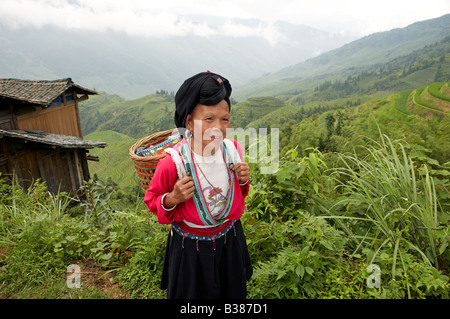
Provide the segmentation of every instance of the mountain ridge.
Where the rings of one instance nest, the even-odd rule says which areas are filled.
[[[450,13],[437,18],[413,23],[406,27],[372,34],[346,44],[341,47],[280,70],[260,78],[241,87],[234,94],[234,98],[241,101],[251,96],[274,95],[288,94],[293,91],[301,89],[311,89],[321,80],[335,77],[344,70],[357,67],[368,67],[377,63],[385,63],[397,57],[441,40],[450,34]]]
[[[324,80],[319,82],[317,86],[300,93],[274,97],[263,96],[250,98],[238,103],[232,98],[231,118],[234,127],[246,127],[251,124],[255,127],[267,126],[269,122],[276,127],[282,121],[292,122],[292,120],[300,118],[302,109],[308,112],[318,106],[320,112],[330,108],[341,108],[345,105],[353,105],[393,94],[397,92],[417,88],[435,81],[444,81],[450,77],[450,35],[440,42],[412,52],[383,64],[378,64],[370,68],[362,69],[356,68],[345,74],[345,80],[339,81]],[[88,134],[95,131],[112,130],[137,138],[141,138],[156,132],[174,127],[173,118],[173,113],[175,109],[173,92],[161,91],[156,94],[147,95],[133,100],[126,100],[118,96],[103,92],[80,104],[79,110],[82,123],[83,134]]]
[[[389,96],[373,100],[361,101],[356,100],[350,105],[344,100],[329,101],[329,105],[296,107],[301,111],[296,113],[287,105],[283,106],[282,101],[274,98],[253,98],[243,103],[239,103],[235,110],[240,113],[244,110],[248,113],[254,107],[254,116],[263,119],[276,113],[278,107],[293,123],[283,119],[271,127],[280,127],[280,152],[284,148],[298,148],[298,152],[302,153],[305,149],[318,147],[322,151],[351,151],[351,147],[364,144],[365,137],[376,138],[378,124],[384,132],[396,138],[402,137],[408,141],[422,145],[434,153],[433,158],[440,159],[442,165],[450,153],[450,147],[446,145],[439,146],[448,134],[448,127],[450,111],[450,92],[448,88],[449,82],[436,82],[428,85],[396,93]],[[89,163],[92,174],[96,174],[101,179],[111,178],[121,187],[134,187],[138,184],[132,161],[129,156],[128,151],[133,144],[146,135],[132,137],[122,132],[113,131],[109,128],[89,133],[84,138],[91,140],[100,140],[108,143],[108,148],[91,150],[92,155],[98,156],[101,161]],[[252,125],[264,127],[263,123],[258,123],[243,121],[242,126],[247,128]],[[333,130],[330,135],[326,117],[333,118]],[[265,102],[267,105],[262,109],[258,109],[258,105]],[[169,125],[164,129],[173,128],[173,125]],[[416,125],[420,130],[415,129]],[[232,118],[236,117],[235,113]]]
[[[249,80],[260,76],[265,73],[278,70],[283,67],[337,47],[354,39],[311,28],[284,23],[277,32],[287,39],[274,45],[258,34],[236,37],[224,35],[198,36],[193,35],[164,37],[156,35],[152,37],[131,36],[123,32],[110,31],[98,32],[80,29],[67,30],[50,26],[39,28],[26,27],[14,29],[7,27],[0,17],[0,77],[6,78],[41,79],[51,79],[69,77],[86,87],[118,94],[127,99],[132,99],[153,93],[162,89],[170,91],[177,90],[182,81],[193,74],[208,70],[223,74],[237,87]]]

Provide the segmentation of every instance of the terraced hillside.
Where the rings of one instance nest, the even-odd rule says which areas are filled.
[[[450,114],[450,90],[447,83],[443,82],[435,83],[412,90],[401,92],[395,101],[395,106],[396,110],[406,115],[417,114],[427,118],[433,115],[445,116]]]
[[[302,106],[285,105],[280,100],[273,98],[254,98],[236,105],[231,117],[237,120],[233,127],[259,127],[269,124],[280,129],[281,146],[288,148],[297,147],[300,152],[309,147],[317,147],[324,151],[349,151],[355,145],[365,144],[362,135],[377,139],[379,128],[394,138],[404,138],[409,142],[421,146],[421,150],[435,158],[443,165],[450,157],[450,143],[445,143],[450,133],[450,95],[449,82],[437,82],[418,88],[397,93],[385,98],[374,100],[361,100],[342,99],[322,103],[316,102]],[[100,162],[90,162],[91,175],[96,174],[101,179],[111,178],[122,187],[135,187],[138,183],[133,164],[127,153],[131,145],[144,136],[132,137],[122,133],[107,130],[87,134],[86,139],[104,141],[109,144],[105,149],[91,150],[92,155],[99,156]],[[327,117],[335,120],[327,128]],[[262,103],[265,107],[257,108]],[[252,117],[255,121],[248,123]],[[251,110],[254,116],[249,117]]]
[[[450,114],[450,90],[447,83],[434,83],[431,85],[425,86],[414,90],[411,94],[411,101],[413,106],[419,111],[424,108],[427,114],[435,113],[446,114]]]
[[[109,130],[105,131],[91,133],[85,136],[85,139],[103,141],[107,143],[107,147],[100,150],[91,150],[90,153],[95,156],[99,156],[99,162],[90,161],[89,166],[91,178],[96,174],[99,179],[104,180],[110,178],[122,188],[133,187],[138,185],[138,180],[134,169],[134,165],[128,155],[129,148],[135,143],[137,139],[128,136],[120,133]]]
[[[94,96],[81,104],[80,111],[83,133],[88,134],[94,132],[110,130],[137,138],[146,136],[159,131],[168,129],[173,126],[174,102],[173,103],[174,96],[165,92],[149,95],[133,100],[125,100],[115,95],[111,95],[103,92],[97,96]]]
[[[367,101],[353,107],[344,107],[305,118],[298,124],[286,126],[282,129],[285,133],[289,133],[290,137],[283,146],[290,148],[297,146],[300,151],[310,147],[317,147],[322,151],[341,152],[352,151],[353,146],[365,144],[365,137],[376,139],[379,135],[379,128],[384,133],[395,139],[402,139],[411,145],[413,150],[420,150],[443,165],[448,165],[450,154],[450,145],[449,141],[450,131],[450,97],[449,82],[437,82],[411,90],[403,91],[382,99]]]

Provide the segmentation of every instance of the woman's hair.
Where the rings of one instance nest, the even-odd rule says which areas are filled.
[[[211,105],[215,105],[224,99],[231,108],[230,97],[232,89],[227,79],[217,74],[208,71],[200,73],[186,80],[181,86],[175,96],[175,103],[176,109],[174,119],[176,125],[182,136],[185,130],[180,130],[180,128],[185,128],[185,122],[187,117],[194,109],[197,104]]]

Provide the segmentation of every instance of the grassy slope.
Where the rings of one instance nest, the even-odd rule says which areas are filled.
[[[123,134],[108,130],[108,131],[95,132],[87,135],[85,138],[91,140],[95,140],[107,142],[107,147],[91,150],[90,154],[100,157],[98,162],[89,161],[89,166],[91,177],[95,174],[101,179],[104,180],[110,178],[120,186],[124,188],[130,186],[134,186],[138,183],[136,174],[134,169],[134,165],[128,154],[128,150],[136,141],[136,139]]]
[[[245,128],[253,119],[257,119],[261,118],[270,113],[278,111],[281,108],[285,106],[284,102],[279,99],[271,97],[254,97],[247,100],[243,102],[237,104],[231,108],[231,123],[232,127],[239,128]]]

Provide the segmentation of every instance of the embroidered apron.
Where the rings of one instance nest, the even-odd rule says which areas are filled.
[[[193,180],[195,188],[193,199],[200,219],[205,226],[219,226],[226,220],[229,213],[230,212],[234,197],[234,192],[235,172],[231,172],[228,168],[229,178],[229,187],[227,195],[227,199],[222,210],[217,216],[213,216],[206,202],[206,200],[201,188],[200,181],[198,177],[198,168],[193,158],[192,150],[187,142],[183,140],[179,148],[180,155],[186,172],[189,172]],[[223,159],[227,166],[231,163],[224,141],[221,146]]]

